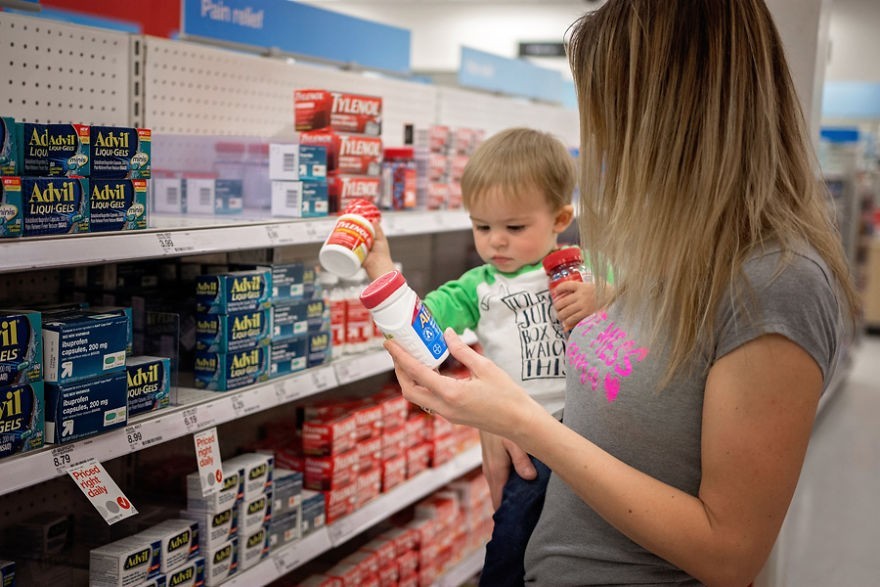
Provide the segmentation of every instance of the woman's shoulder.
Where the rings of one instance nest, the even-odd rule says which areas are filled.
[[[830,294],[834,291],[832,274],[824,260],[812,246],[805,244],[786,249],[778,244],[773,243],[753,252],[743,263],[743,273],[750,287],[758,292],[768,289],[785,295],[785,290],[804,291],[827,290]]]

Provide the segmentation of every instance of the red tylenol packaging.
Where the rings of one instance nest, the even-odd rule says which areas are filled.
[[[568,281],[584,282],[588,283],[592,281],[592,273],[585,267],[579,247],[567,247],[552,252],[545,257],[542,262],[545,271],[548,276],[550,293],[553,300],[557,297],[554,291],[559,284]]]
[[[320,146],[327,149],[327,172],[334,173],[367,175],[378,177],[381,172],[381,165],[383,158],[383,143],[380,138],[371,136],[341,134],[330,129],[301,132],[299,139],[301,145]]]
[[[294,97],[295,130],[300,131],[316,130],[329,127],[341,132],[361,134],[375,136],[381,135],[383,101],[381,97],[329,91],[320,89],[295,90]]]
[[[373,203],[365,200],[353,200],[346,208],[338,219],[333,229],[325,241],[319,253],[319,261],[326,270],[341,277],[351,277],[360,269],[363,262],[372,247],[375,236],[374,223],[378,223],[381,217],[381,213]]]

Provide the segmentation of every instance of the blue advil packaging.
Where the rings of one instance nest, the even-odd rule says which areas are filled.
[[[0,586],[5,587],[15,587],[15,561],[0,560]]]
[[[326,308],[323,300],[310,300],[290,303],[280,303],[272,307],[272,341],[279,341],[307,333],[316,333],[326,329]]]
[[[198,313],[221,314],[244,311],[251,311],[266,308],[270,306],[272,286],[270,269],[262,268],[252,270],[240,271],[211,275],[201,275],[196,278],[196,309]]]
[[[22,152],[20,176],[50,177],[69,176],[89,177],[91,168],[90,129],[89,125],[73,124],[48,124],[22,123],[17,125]]]
[[[61,383],[46,383],[46,399],[45,426],[46,442],[57,444],[72,442],[111,430],[123,426],[127,423],[127,404],[128,390],[126,373],[123,371],[85,380]]]
[[[48,177],[21,177],[21,189],[23,204],[23,236],[33,236],[80,233],[89,232],[89,183],[87,179],[80,178]]]
[[[271,309],[266,309],[226,314],[196,314],[196,350],[201,351],[226,353],[255,347],[268,345],[271,338]]]
[[[91,179],[90,184],[89,204],[90,208],[90,232],[108,232],[142,230],[147,228],[147,181],[139,179],[118,179],[114,180],[100,179]]]
[[[195,353],[194,382],[196,388],[224,391],[230,390],[267,380],[269,376],[269,362],[270,356],[268,347],[258,347],[252,349],[227,353],[199,352]]]
[[[21,152],[19,132],[16,123],[12,117],[0,117],[0,176],[15,176],[21,174],[20,162]]]
[[[18,237],[22,235],[23,225],[23,208],[24,204],[21,189],[21,178],[17,177],[0,177],[0,238],[5,238]]]
[[[9,386],[26,384],[42,380],[42,340],[41,313],[32,311],[6,310],[0,310],[0,389]]]
[[[128,397],[128,417],[130,418],[136,415],[167,407],[170,403],[171,360],[167,357],[139,356],[126,358],[126,366]]]
[[[40,448],[44,445],[44,384],[40,381],[21,385],[4,388],[0,393],[0,458]]]
[[[124,376],[126,353],[131,320],[124,312],[100,312],[84,311],[77,313],[47,315],[42,323],[43,345],[43,377],[46,382],[65,382],[81,380],[113,372],[122,371]]]
[[[151,175],[151,130],[139,128],[98,126],[92,126],[90,132],[90,140],[92,148],[92,158],[91,177],[97,179],[149,179]]]

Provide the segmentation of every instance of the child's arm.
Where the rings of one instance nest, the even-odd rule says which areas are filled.
[[[375,232],[374,242],[370,251],[364,260],[363,267],[367,273],[371,281],[390,271],[394,270],[394,264],[391,255],[389,242],[382,229],[378,224],[374,224]]]
[[[597,310],[596,286],[592,283],[568,281],[559,284],[555,289],[553,304],[559,319],[566,331],[569,331],[582,320]]]
[[[503,489],[513,468],[520,477],[527,480],[536,479],[537,473],[527,453],[509,440],[502,437],[480,430],[480,435],[482,454],[482,469],[490,488],[490,493],[494,509],[498,509],[502,501]]]

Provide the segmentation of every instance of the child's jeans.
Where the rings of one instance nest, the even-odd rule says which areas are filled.
[[[540,516],[550,475],[550,469],[536,458],[529,456],[537,471],[537,477],[533,480],[522,479],[512,468],[510,475],[503,489],[502,502],[493,515],[494,527],[491,539],[487,545],[485,559],[479,582],[480,587],[497,587],[520,586],[524,585],[524,556],[527,544]]]

